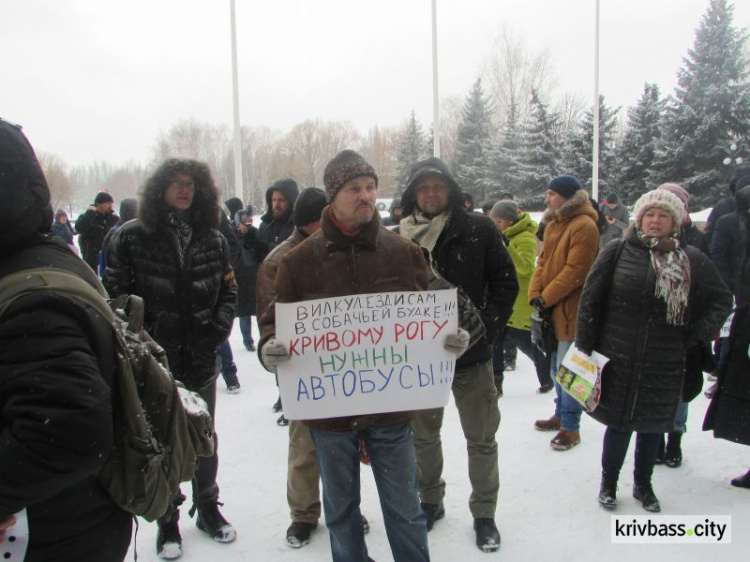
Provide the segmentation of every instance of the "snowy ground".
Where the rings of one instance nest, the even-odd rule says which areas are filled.
[[[567,452],[555,452],[547,445],[552,435],[533,430],[533,420],[552,415],[552,396],[535,394],[538,385],[530,362],[519,353],[518,370],[506,375],[505,395],[500,401],[502,420],[498,435],[501,483],[497,521],[503,540],[499,554],[482,554],[476,547],[467,503],[470,490],[467,477],[465,444],[453,403],[447,409],[443,434],[445,455],[446,515],[429,535],[432,560],[469,562],[501,559],[509,561],[618,561],[649,560],[689,562],[709,559],[713,562],[747,560],[750,544],[750,491],[729,486],[729,480],[750,468],[750,448],[715,439],[700,429],[708,401],[701,395],[691,405],[689,431],[683,442],[685,460],[681,468],[656,467],[654,487],[665,515],[732,515],[732,545],[613,545],[610,536],[610,513],[597,506],[603,426],[587,418],[582,421],[582,444]],[[245,351],[237,328],[231,336],[243,392],[230,396],[219,380],[217,425],[221,441],[219,482],[224,515],[237,527],[238,541],[228,545],[215,543],[197,530],[183,508],[181,529],[184,541],[184,561],[316,562],[330,560],[328,535],[322,522],[308,546],[296,551],[285,546],[283,539],[289,520],[286,491],[287,430],[274,424],[277,417],[270,408],[278,395],[272,377],[260,367],[256,355]],[[372,525],[367,541],[371,557],[380,562],[392,559],[385,534],[374,483],[368,468],[363,467],[363,511]],[[620,483],[618,515],[646,515],[630,494],[632,482],[632,444]],[[138,560],[146,562],[159,560],[154,553],[156,526],[142,521],[138,535]]]

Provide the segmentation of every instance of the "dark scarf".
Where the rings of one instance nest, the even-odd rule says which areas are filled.
[[[177,249],[180,266],[184,261],[184,254],[193,237],[193,227],[190,221],[191,216],[189,210],[183,211],[172,209],[168,209],[163,212],[163,222],[167,228],[165,229],[174,242]]]

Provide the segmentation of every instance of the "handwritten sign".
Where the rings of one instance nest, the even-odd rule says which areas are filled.
[[[276,303],[276,338],[286,346],[291,358],[278,366],[279,388],[287,419],[316,419],[441,407],[447,405],[455,369],[455,355],[444,349],[445,337],[458,331],[456,291],[452,290],[380,293],[346,296],[290,303]]]

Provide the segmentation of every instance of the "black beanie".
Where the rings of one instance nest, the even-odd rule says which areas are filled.
[[[295,202],[293,210],[293,220],[296,227],[304,226],[320,220],[321,214],[326,205],[326,195],[324,191],[315,187],[309,187],[301,191]]]
[[[114,202],[113,198],[109,193],[103,192],[99,192],[95,197],[94,201],[94,205],[98,205],[104,203],[108,203],[106,202],[112,203]]]
[[[583,189],[579,180],[575,177],[571,175],[561,175],[552,179],[548,185],[547,189],[555,192],[567,199],[571,198],[577,191]]]
[[[243,209],[244,205],[241,199],[237,197],[233,197],[225,200],[225,205],[230,212],[230,218],[234,218],[237,212]]]

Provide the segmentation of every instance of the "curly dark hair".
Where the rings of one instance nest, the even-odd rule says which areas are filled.
[[[139,195],[139,218],[146,229],[153,232],[158,226],[161,214],[166,207],[163,196],[171,180],[178,174],[184,174],[190,176],[195,183],[195,194],[193,202],[190,208],[191,222],[194,228],[218,228],[220,211],[219,202],[219,192],[211,174],[209,167],[204,163],[192,159],[172,158],[163,162],[148,179]]]

